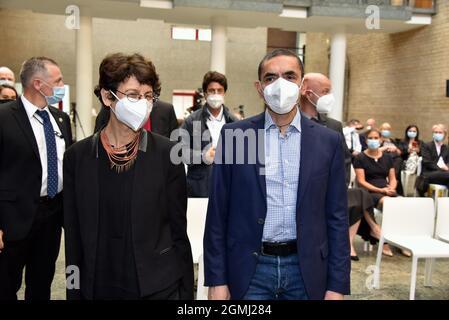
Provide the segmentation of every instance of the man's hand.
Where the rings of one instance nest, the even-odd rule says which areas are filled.
[[[209,287],[208,294],[208,299],[211,300],[230,300],[230,298],[231,298],[229,289],[227,285],[223,285],[219,286]]]
[[[344,300],[344,295],[336,292],[330,291],[326,291],[325,298],[323,299],[328,300]]]
[[[4,248],[3,237],[3,232],[4,231],[0,230],[0,254]]]
[[[216,148],[215,147],[211,147],[204,155],[204,159],[203,160],[208,164],[212,164],[213,162],[214,161]]]

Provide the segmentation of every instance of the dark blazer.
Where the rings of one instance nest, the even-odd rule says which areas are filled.
[[[352,155],[346,143],[345,138],[343,132],[343,127],[341,122],[332,118],[327,117],[327,115],[323,114],[319,114],[319,123],[328,128],[337,132],[341,134],[342,140],[342,147],[344,158],[345,168],[346,172],[345,179],[347,186],[350,182],[350,173],[352,161]]]
[[[350,249],[348,233],[347,192],[340,135],[302,116],[301,121],[301,149],[297,209],[297,242],[300,267],[309,299],[323,299],[326,289],[348,295],[350,291]],[[244,145],[246,159],[244,164],[233,165],[225,163],[224,147],[232,142],[222,135],[222,142],[216,152],[216,161],[224,164],[214,163],[204,239],[205,286],[229,285],[232,299],[241,299],[247,290],[256,268],[257,258],[261,251],[262,238],[267,208],[266,182],[263,173],[264,168],[260,159],[253,164],[247,160],[248,141]],[[264,130],[265,114],[261,114],[232,124],[227,124],[223,129],[256,130],[256,138],[258,130]],[[265,145],[257,140],[257,144],[249,150],[257,150],[258,154],[264,155],[264,151],[257,149]],[[232,149],[234,162],[235,157],[235,140]]]
[[[212,144],[212,138],[210,134],[208,139],[202,139],[205,132],[208,131],[207,122],[209,115],[206,104],[200,109],[189,115],[180,128],[188,132],[189,134],[185,142],[183,138],[182,143],[187,144],[190,150],[189,157],[185,157],[185,161],[188,165],[187,181],[189,197],[208,197],[209,179],[210,173],[212,166],[202,161],[201,153],[208,145]],[[239,120],[233,115],[232,115],[228,108],[224,107],[223,115],[225,119],[226,123],[231,123]],[[200,163],[194,163],[193,158],[201,159]],[[195,143],[196,139],[202,143],[198,147]],[[194,126],[194,122],[198,122],[201,123],[199,127]]]
[[[422,144],[421,148],[422,162],[422,173],[424,174],[427,172],[442,171],[437,165],[439,158],[435,144],[433,141],[426,143]],[[445,164],[449,164],[449,149],[447,145],[443,144],[441,148],[441,152],[440,156],[444,159]]]
[[[406,161],[409,157],[410,155],[408,149],[409,151],[409,141],[405,140],[402,140],[397,143],[398,148],[401,150],[401,156],[404,161]],[[423,143],[423,141],[422,140],[418,140],[417,142],[418,148],[419,146],[420,151],[417,156],[421,156],[421,151]]]
[[[170,138],[172,131],[178,128],[178,124],[176,116],[173,105],[163,101],[157,100],[159,101],[155,102],[150,116],[151,122],[151,131],[160,135]],[[102,107],[96,119],[94,132],[97,132],[108,123],[110,115],[110,108]]]
[[[0,229],[4,231],[5,240],[14,241],[24,239],[30,231],[38,207],[42,182],[42,170],[38,147],[30,122],[21,98],[5,104],[0,109]],[[67,147],[72,144],[72,136],[69,116],[56,108],[50,106],[49,109],[60,129]]]
[[[187,205],[185,171],[183,165],[174,165],[170,158],[170,151],[173,145],[167,138],[144,130],[135,164],[135,173],[131,212],[133,244],[137,275],[142,296],[148,296],[165,288],[182,279],[181,299],[193,299],[193,264],[190,244],[186,229],[186,209]],[[95,274],[99,211],[98,154],[99,132],[75,144],[66,152],[64,162],[64,185],[66,197],[64,199],[64,219],[66,264],[79,266],[81,276],[80,290],[67,290],[67,299],[78,299],[82,297],[92,300]]]

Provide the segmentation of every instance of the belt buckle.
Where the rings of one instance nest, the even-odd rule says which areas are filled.
[[[265,256],[276,257],[276,255],[273,255],[265,253],[264,249],[264,245],[262,243],[261,250],[261,254]]]

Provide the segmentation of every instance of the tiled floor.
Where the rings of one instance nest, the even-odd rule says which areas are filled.
[[[409,296],[411,259],[403,256],[398,251],[394,257],[383,257],[381,269],[381,290],[370,289],[372,277],[372,269],[375,264],[376,246],[372,252],[363,252],[363,243],[360,239],[356,239],[355,246],[361,261],[352,263],[351,282],[351,288],[352,294],[345,299],[380,300],[407,300]],[[433,287],[429,288],[424,287],[424,260],[419,264],[418,271],[416,291],[416,300],[449,300],[449,260],[436,260],[433,278]],[[64,259],[62,245],[52,289],[52,299],[65,299]],[[18,296],[23,298],[23,288]]]

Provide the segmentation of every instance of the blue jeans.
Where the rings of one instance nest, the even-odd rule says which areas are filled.
[[[242,300],[309,300],[305,288],[299,265],[298,255],[294,254],[287,256],[273,256],[259,255],[256,270],[250,283],[248,290]]]

